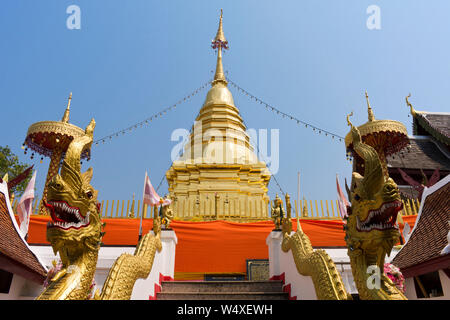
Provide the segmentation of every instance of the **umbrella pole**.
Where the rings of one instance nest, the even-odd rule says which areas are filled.
[[[53,153],[52,154],[50,163],[44,188],[43,194],[40,202],[39,209],[39,214],[42,215],[48,215],[48,213],[44,204],[47,200],[47,186],[48,184],[54,176],[58,173],[63,152],[61,149],[54,149]]]

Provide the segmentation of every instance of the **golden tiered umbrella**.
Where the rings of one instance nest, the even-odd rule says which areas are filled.
[[[70,143],[74,138],[84,135],[84,130],[74,125],[69,123],[70,104],[72,97],[72,93],[70,93],[66,110],[61,121],[42,121],[33,124],[29,127],[23,147],[27,154],[28,148],[32,150],[31,160],[34,158],[34,153],[41,154],[41,161],[44,156],[50,157],[50,162],[43,193],[39,208],[39,214],[47,214],[45,206],[42,204],[46,201],[47,193],[47,184],[58,172],[61,163],[64,158],[65,154]],[[86,149],[81,156],[81,159],[90,159],[90,149]]]
[[[371,107],[368,96],[365,92],[368,109],[368,122],[358,127],[361,135],[362,142],[374,148],[377,152],[381,161],[384,174],[387,176],[388,174],[386,157],[396,154],[409,145],[409,140],[406,128],[402,123],[392,120],[376,120]],[[350,132],[345,136],[345,141],[347,152],[354,159],[353,164],[353,170],[363,175],[364,171],[364,161],[353,149],[353,144],[351,132]],[[353,114],[352,112],[349,116]]]

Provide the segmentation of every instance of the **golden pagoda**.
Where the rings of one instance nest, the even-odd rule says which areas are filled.
[[[216,36],[212,41],[212,48],[217,50],[217,64],[212,86],[207,95],[204,103],[193,125],[189,139],[180,158],[174,161],[171,167],[166,173],[169,189],[169,196],[173,201],[171,206],[176,219],[193,220],[214,220],[219,219],[243,221],[268,220],[268,208],[269,198],[267,194],[270,173],[265,162],[259,161],[250,143],[250,139],[238,109],[234,103],[233,97],[227,86],[227,81],[223,70],[222,59],[222,49],[228,49],[228,43],[224,35],[221,12],[219,26]]]

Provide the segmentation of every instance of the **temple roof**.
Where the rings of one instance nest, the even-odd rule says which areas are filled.
[[[439,142],[444,144],[450,150],[450,112],[436,112],[420,111],[416,110],[409,101],[410,93],[406,98],[406,105],[410,108],[410,112],[413,118],[413,135],[430,135]]]
[[[425,132],[434,137],[438,141],[446,145],[447,147],[450,146],[450,113],[438,113],[422,111],[416,111],[413,115],[414,119],[413,124],[413,134],[418,135],[423,135]]]
[[[415,169],[432,170],[439,169],[443,171],[450,171],[450,157],[446,156],[447,151],[443,147],[441,149],[438,142],[437,144],[432,138],[424,136],[420,137],[409,137],[410,141],[410,148],[409,152],[404,151],[402,155],[387,156],[388,168]]]
[[[442,256],[441,251],[447,244],[447,235],[450,229],[449,225],[450,201],[450,176],[447,176],[435,185],[425,191],[422,200],[423,204],[420,211],[414,228],[407,242],[392,261],[393,264],[399,267],[406,276],[413,276],[443,268],[448,267],[448,261],[449,255]],[[428,264],[426,268],[422,268],[419,272],[418,265],[424,265],[431,261],[434,262]],[[415,272],[410,268],[416,268]],[[441,267],[442,259],[444,264]]]
[[[0,183],[0,261],[0,268],[11,273],[20,275],[25,278],[42,284],[46,277],[47,271],[46,269],[39,259],[31,250],[26,242],[21,235],[15,218],[11,211],[12,210],[8,202],[10,198],[7,196],[6,183]]]

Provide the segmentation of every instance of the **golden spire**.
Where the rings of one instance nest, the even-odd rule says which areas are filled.
[[[71,101],[72,97],[72,92],[70,92],[70,95],[69,95],[67,107],[64,113],[63,117],[61,121],[67,123],[69,122],[70,106]]]
[[[222,22],[223,18],[223,11],[221,8],[221,12],[219,26],[215,39],[212,41],[220,41],[224,43],[227,42],[227,41],[224,34],[223,30],[223,26]]]
[[[367,103],[368,111],[368,120],[370,121],[374,121],[375,119],[373,111],[370,105],[369,98],[367,92],[368,91],[365,91],[365,95]]]
[[[227,85],[227,82],[224,74],[222,62],[222,48],[227,49],[228,49],[228,43],[224,35],[223,28],[222,20],[223,16],[223,12],[221,8],[221,12],[219,26],[216,36],[212,41],[212,48],[214,49],[218,49],[217,61],[215,74],[214,76],[214,80],[212,83],[213,87],[216,83],[222,82],[220,83]]]

